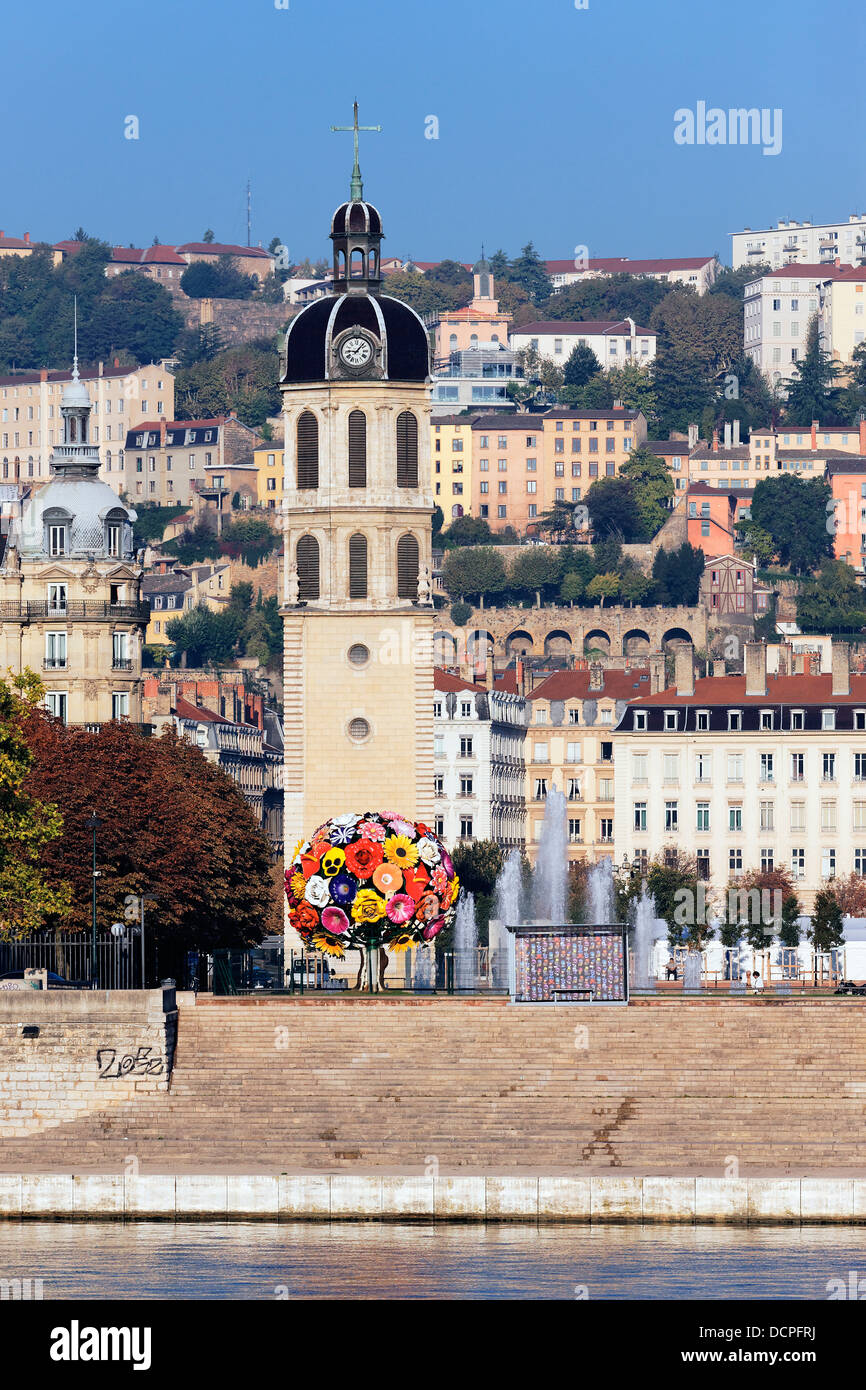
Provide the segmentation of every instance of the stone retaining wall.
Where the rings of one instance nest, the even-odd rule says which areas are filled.
[[[176,1000],[173,988],[144,991],[66,991],[0,990],[0,1131],[5,1139],[26,1136],[136,1097],[168,1090],[177,1030]],[[25,1028],[38,1028],[37,1036],[25,1036]]]
[[[605,1223],[854,1224],[866,1222],[866,1179],[804,1178],[793,1177],[728,1179],[715,1177],[611,1176],[572,1177],[467,1175],[445,1177],[373,1175],[107,1175],[46,1174],[0,1175],[0,1219],[237,1220],[344,1220]]]

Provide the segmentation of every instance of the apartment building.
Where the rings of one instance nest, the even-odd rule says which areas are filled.
[[[776,269],[794,262],[809,265],[819,262],[832,265],[837,261],[850,265],[866,262],[866,215],[850,214],[846,222],[817,224],[807,221],[780,221],[776,227],[757,229],[746,228],[741,232],[731,234],[733,268],[764,263]]]
[[[123,486],[130,499],[154,502],[163,505],[189,505],[195,492],[232,491],[225,483],[224,473],[245,461],[250,461],[250,469],[242,481],[253,499],[256,493],[256,485],[251,463],[253,453],[260,440],[255,430],[239,421],[233,412],[228,415],[196,420],[147,419],[128,431],[125,443]]]
[[[471,513],[473,502],[473,423],[472,418],[462,415],[447,415],[434,418],[431,422],[431,450],[432,488],[436,503],[442,510],[446,526],[453,520]]]
[[[706,257],[633,260],[626,258],[581,258],[547,261],[546,265],[555,293],[566,286],[583,280],[620,274],[627,274],[655,279],[670,284],[686,285],[703,295],[713,284],[720,270],[717,256]]]
[[[530,721],[525,735],[527,852],[533,860],[540,840],[546,795],[553,786],[564,792],[567,802],[568,859],[593,861],[613,853],[615,827],[614,800],[614,749],[613,734],[629,703],[649,692],[650,668],[603,669],[599,662],[579,669],[554,672],[529,694]]]
[[[488,343],[450,353],[449,359],[436,365],[432,393],[433,415],[453,413],[462,409],[513,410],[517,407],[508,394],[508,381],[523,382],[524,374],[516,352],[501,343]]]
[[[530,348],[536,350],[545,360],[564,367],[572,351],[579,345],[588,347],[593,351],[603,370],[634,363],[645,367],[656,357],[657,336],[652,330],[638,326],[632,318],[617,321],[604,320],[592,321],[549,320],[532,322],[521,326],[512,332],[510,342],[513,349],[518,352]]]
[[[526,699],[508,687],[513,683],[505,677],[494,683],[489,669],[487,686],[473,683],[438,667],[434,673],[434,744],[435,830],[448,846],[475,840],[493,840],[504,849],[525,848],[524,759],[527,710]]]
[[[763,477],[781,472],[792,472],[809,477],[822,477],[831,462],[866,453],[866,423],[855,426],[822,426],[817,420],[808,428],[754,429],[747,444],[739,443],[739,421],[726,427],[723,443],[716,429],[710,442],[700,441],[692,450],[689,461],[689,487],[699,482],[726,489],[752,490]]]
[[[473,269],[473,297],[469,305],[463,308],[441,313],[435,328],[435,368],[446,364],[451,354],[487,344],[501,344],[507,347],[510,319],[506,314],[500,312],[499,303],[495,295],[495,282],[488,263],[483,259]]]
[[[125,442],[128,431],[136,429],[152,413],[174,415],[174,376],[162,366],[148,366],[131,369],[99,363],[95,368],[80,368],[79,378],[87,390],[91,403],[90,438],[100,453],[100,479],[119,492],[125,489]],[[72,381],[72,372],[43,370],[0,377],[0,482],[19,483],[47,482],[52,451],[62,440],[63,424],[59,408],[65,387]]]
[[[822,347],[835,361],[843,366],[851,362],[855,349],[863,344],[866,329],[866,263],[829,275],[820,284],[821,302],[820,330]]]
[[[0,230],[0,258],[11,257],[23,258],[28,256],[41,247],[40,243],[31,241],[30,232],[25,232],[21,238],[6,235],[5,231]],[[59,252],[55,250],[53,254],[53,265],[59,264],[62,258]]]
[[[832,525],[834,529],[834,556],[852,566],[861,575],[866,574],[866,446],[860,457],[831,459],[827,464],[826,481],[831,487],[833,503]]]
[[[172,247],[159,245],[146,248],[122,247],[112,247],[111,260],[106,267],[106,277],[112,278],[130,271],[135,271],[160,284],[170,292],[180,294],[180,280],[189,262]]]
[[[253,459],[257,472],[256,488],[257,494],[257,504],[261,507],[272,510],[280,511],[283,497],[284,475],[284,449],[273,442],[263,444],[254,450]]]
[[[160,573],[149,572],[144,575],[142,582],[142,597],[150,606],[150,615],[145,640],[149,646],[170,646],[167,628],[170,622],[202,603],[215,610],[223,608],[229,601],[231,582],[231,567],[228,561],[183,567],[179,565]]]
[[[695,678],[692,648],[684,644],[676,652],[676,684],[668,689],[654,689],[627,707],[613,732],[616,857],[651,859],[674,847],[696,856],[700,878],[718,892],[747,871],[783,867],[792,872],[804,910],[810,910],[817,890],[838,875],[866,874],[866,675],[850,675],[847,646],[833,644],[831,673],[793,675],[793,652],[787,649],[778,674],[768,676],[766,647],[751,641],[745,646],[745,675]]]
[[[812,319],[821,309],[822,285],[830,285],[835,278],[843,277],[851,267],[838,265],[795,263],[778,268],[748,284],[744,292],[744,354],[775,383],[789,380],[806,351],[808,330]]]
[[[647,436],[646,417],[638,410],[616,406],[608,411],[585,411],[556,407],[544,413],[543,425],[545,476],[548,483],[546,505],[551,506],[559,502],[580,502],[596,478],[616,477],[633,450],[645,444]]]

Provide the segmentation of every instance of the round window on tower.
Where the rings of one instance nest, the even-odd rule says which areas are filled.
[[[371,729],[367,720],[360,717],[356,717],[349,722],[348,729],[348,734],[351,740],[356,743],[363,743],[370,737]]]
[[[349,648],[348,655],[348,660],[354,667],[359,668],[364,666],[370,661],[370,652],[368,647],[361,643],[356,643]]]

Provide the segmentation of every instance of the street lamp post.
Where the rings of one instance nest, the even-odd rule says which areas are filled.
[[[92,831],[92,922],[91,945],[91,978],[94,987],[98,976],[97,961],[97,879],[99,875],[96,866],[97,842],[97,830],[101,823],[101,820],[94,811],[86,822],[86,827]]]
[[[142,893],[140,900],[141,955],[141,988],[145,989],[145,911],[147,903],[157,903],[157,897],[152,894]]]

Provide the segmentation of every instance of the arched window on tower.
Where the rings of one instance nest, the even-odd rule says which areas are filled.
[[[307,410],[300,415],[297,426],[297,489],[313,489],[318,487],[319,459],[319,431],[317,418],[311,411]]]
[[[399,539],[397,547],[397,579],[398,597],[416,601],[418,594],[419,560],[419,548],[417,538],[409,533]]]
[[[320,597],[320,558],[318,539],[310,535],[303,535],[297,542],[296,554],[299,588],[299,599],[303,601],[315,600]]]
[[[363,279],[365,275],[365,254],[363,248],[354,247],[351,251],[350,272],[350,278],[355,279]]]
[[[416,416],[411,411],[403,411],[397,419],[397,486],[418,488],[418,426]]]
[[[364,411],[354,410],[349,414],[348,431],[348,480],[350,488],[365,488],[367,483],[367,423]]]
[[[368,595],[368,553],[367,538],[362,534],[358,533],[350,537],[349,544],[349,599],[365,599]]]

